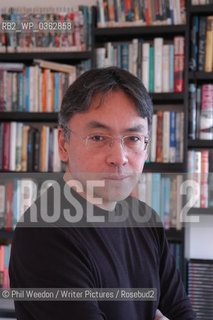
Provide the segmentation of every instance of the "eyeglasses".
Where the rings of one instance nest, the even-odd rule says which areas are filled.
[[[139,152],[141,152],[146,151],[149,141],[149,137],[142,135],[137,134],[133,134],[121,137],[122,138],[116,138],[109,135],[99,134],[100,133],[95,134],[91,134],[86,137],[85,138],[75,132],[67,127],[64,127],[65,130],[69,131],[83,140],[88,150],[92,151],[105,150],[106,150],[113,145],[115,139],[116,140],[121,140],[121,144],[124,149],[128,151]]]

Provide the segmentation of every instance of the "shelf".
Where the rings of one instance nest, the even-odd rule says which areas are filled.
[[[66,60],[66,62],[71,61],[76,61],[90,59],[92,58],[92,54],[89,50],[84,52],[39,52],[19,53],[0,53],[0,61],[3,62],[32,62],[34,58],[35,59],[41,59],[53,61],[61,61]]]
[[[94,32],[94,36],[101,42],[105,41],[105,37],[118,37],[120,38],[130,36],[135,37],[142,36],[140,37],[149,36],[155,37],[158,36],[162,36],[166,37],[168,35],[173,35],[171,36],[185,34],[186,29],[186,25],[161,25],[159,26],[143,26],[125,27],[103,28],[96,28]]]
[[[183,102],[184,98],[184,93],[182,92],[166,92],[162,93],[149,93],[152,99],[152,101],[157,103],[160,102],[179,102],[179,101]]]
[[[13,310],[7,309],[9,310],[5,309],[6,310],[1,309],[0,312],[0,317],[8,318],[12,318],[16,319],[16,317],[15,310]]]
[[[0,229],[0,237],[1,241],[3,239],[12,239],[13,235],[13,231],[8,231],[4,229]]]
[[[58,113],[56,112],[0,112],[0,115],[1,121],[24,121],[37,122],[35,121],[44,122],[57,122],[58,118]]]
[[[170,229],[166,230],[165,230],[167,238],[170,241],[183,241],[184,237],[184,231],[183,229],[179,230],[177,230],[173,228]]]
[[[191,148],[213,148],[213,140],[202,140],[196,139],[194,140],[188,140],[188,147]]]
[[[200,216],[205,215],[213,215],[213,207],[208,207],[210,208],[190,208],[187,215],[202,215]]]
[[[209,80],[213,81],[213,72],[205,72],[197,71],[195,72],[189,72],[188,77],[189,75],[189,80]]]
[[[210,5],[197,5],[195,6],[191,5],[190,8],[190,13],[196,15],[194,14],[199,15],[210,15],[213,11],[213,6],[212,4]]]
[[[148,163],[145,163],[144,172],[149,172],[170,173],[182,173],[186,171],[186,168],[184,163],[163,163],[152,162]]]

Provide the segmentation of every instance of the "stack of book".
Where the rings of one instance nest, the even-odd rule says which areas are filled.
[[[213,16],[193,16],[192,19],[191,40],[190,53],[190,57],[189,66],[190,70],[194,71],[198,71],[213,72]]]
[[[190,298],[192,306],[197,315],[197,320],[205,320],[203,319],[213,320],[213,303],[212,305],[213,297],[213,260],[191,260],[188,265],[188,294]]]
[[[162,112],[164,111],[159,111],[153,115],[152,128],[152,133],[150,151],[150,156],[149,158],[151,162],[161,162],[166,163],[183,162],[183,144],[184,138],[183,140],[184,132],[184,116],[183,112],[168,111]]]
[[[9,288],[9,277],[8,273],[9,261],[10,255],[11,245],[0,245],[0,288],[4,288],[5,289]]]
[[[186,24],[186,13],[185,15],[186,7],[185,0],[178,0],[162,1],[158,0],[154,1],[150,0],[138,0],[134,1],[134,3],[129,0],[98,0],[98,27],[119,27],[126,26],[149,25],[157,25]]]
[[[133,196],[146,203],[156,211],[160,217],[162,222],[166,229],[175,228],[179,231],[182,227],[181,217],[182,203],[182,195],[180,191],[181,185],[183,181],[183,175],[172,174],[148,173],[143,173],[139,182],[131,194]]]
[[[212,157],[212,153],[208,150],[204,150],[200,151],[190,150],[188,153],[188,176],[189,188],[187,198],[188,196],[188,201],[193,199],[193,207],[197,207],[206,208],[213,206],[213,174],[208,172],[211,172],[212,168],[209,169]]]
[[[16,8],[2,8],[0,14],[0,21],[2,21],[2,30],[0,40],[0,52],[53,52],[57,51],[61,52],[84,51],[91,49],[91,8],[87,6],[79,6],[78,10],[74,10],[70,7],[56,8],[43,7],[29,8],[20,7]]]
[[[208,84],[198,85],[191,83],[189,87],[189,129],[188,133],[190,139],[213,140],[213,84]]]
[[[90,69],[91,65],[91,60],[83,61],[80,65],[75,66],[42,60],[34,60],[34,66],[26,66],[21,63],[0,63],[0,111],[14,111],[37,112],[58,112],[60,109],[62,99],[67,89],[76,79],[78,75]]]
[[[32,171],[46,172],[51,171],[57,172],[62,170],[62,167],[58,152],[58,143],[57,138],[58,132],[58,128],[54,128],[50,126],[38,124],[30,125],[32,126],[17,122],[2,122],[0,125],[0,170],[5,171],[27,171],[34,172]]]
[[[184,36],[175,36],[172,42],[164,42],[163,37],[154,38],[153,41],[148,42],[141,39],[133,39],[132,42],[112,43],[110,42],[106,43],[105,48],[96,48],[96,66],[99,68],[110,66],[117,66],[126,69],[142,80],[146,88],[150,92],[154,92],[158,93],[163,92],[182,92],[184,89],[184,61],[185,57],[184,46]]]

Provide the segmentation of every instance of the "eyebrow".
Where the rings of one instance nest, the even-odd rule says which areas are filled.
[[[111,127],[97,121],[92,121],[88,123],[86,127],[88,129],[99,129],[112,130],[112,128]],[[127,128],[122,131],[123,133],[126,132],[142,131],[140,132],[144,131],[144,125],[140,124],[138,125],[137,125],[133,127]]]

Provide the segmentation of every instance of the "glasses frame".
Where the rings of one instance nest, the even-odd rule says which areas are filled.
[[[110,135],[104,134],[97,134],[98,135],[107,137],[111,138],[111,142],[109,146],[112,147],[114,140],[120,140],[121,142],[122,147],[125,148],[124,139],[130,136],[132,135],[130,135],[124,136],[120,138],[121,137],[114,137]],[[74,131],[67,127],[63,127],[64,130],[66,130],[80,138],[85,142],[85,146],[87,147],[87,142],[89,138],[90,137],[95,135],[95,134],[91,134],[85,137],[83,137]],[[144,142],[145,146],[143,151],[146,151],[149,143],[150,142],[150,138],[144,135],[138,134],[137,135],[144,138]]]

